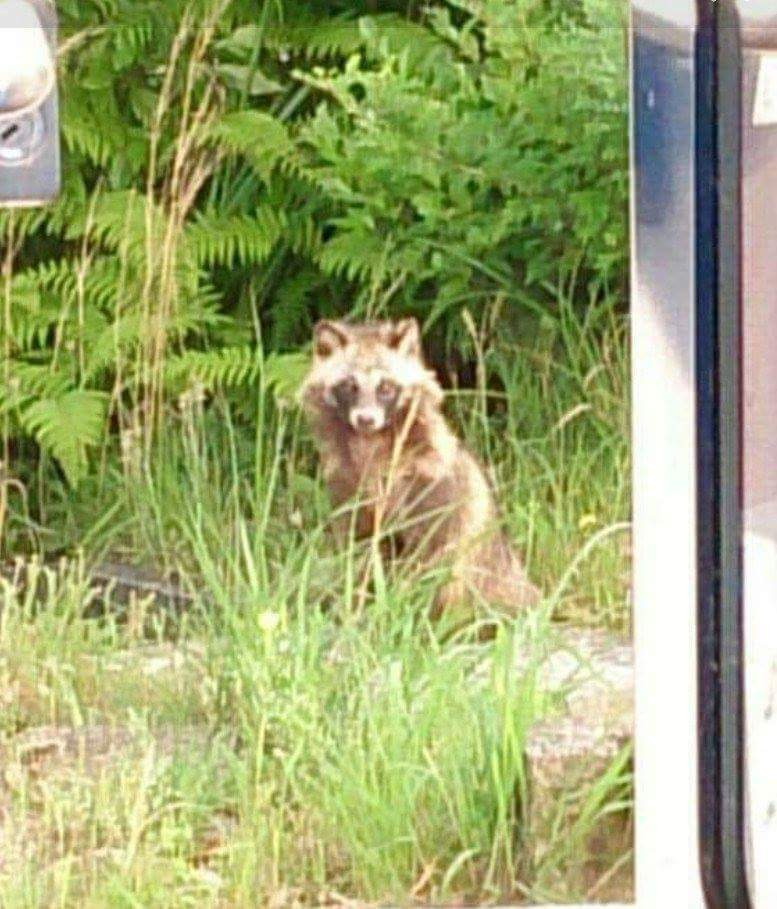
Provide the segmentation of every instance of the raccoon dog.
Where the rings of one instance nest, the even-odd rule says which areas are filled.
[[[452,432],[441,412],[442,391],[433,372],[427,368],[421,349],[419,328],[415,318],[355,325],[337,321],[320,321],[314,329],[314,360],[299,395],[315,438],[331,500],[336,507],[354,500],[355,511],[338,516],[334,530],[346,540],[352,526],[358,539],[382,534],[389,529],[398,555],[422,569],[444,564],[450,568],[448,578],[436,593],[435,612],[470,601],[472,596],[514,611],[537,601],[538,591],[527,578],[520,560],[499,528],[493,496],[481,467]]]

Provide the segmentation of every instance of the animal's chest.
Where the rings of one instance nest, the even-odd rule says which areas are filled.
[[[395,451],[388,440],[356,437],[332,459],[328,473],[330,484],[337,499],[356,498],[361,500],[363,504],[377,505],[382,510],[389,508],[400,490],[412,482],[417,472],[413,451]]]
[[[391,459],[391,450],[379,440],[362,439],[357,436],[346,443],[334,445],[325,452],[323,465],[325,477],[336,501],[340,502],[351,498],[374,499],[384,486],[390,471]]]
[[[392,452],[387,442],[382,439],[373,439],[357,436],[350,440],[343,459],[357,486],[374,488],[380,484],[382,479],[388,474],[392,458]]]

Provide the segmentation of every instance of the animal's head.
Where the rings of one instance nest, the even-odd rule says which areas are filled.
[[[426,367],[421,350],[419,325],[415,319],[408,319],[352,325],[344,322],[327,320],[319,322],[314,329],[312,366],[302,390],[303,400],[318,409],[322,408],[353,431],[362,434],[378,433],[395,425],[406,415],[412,400],[424,397],[436,406],[442,400],[442,393],[433,373]]]

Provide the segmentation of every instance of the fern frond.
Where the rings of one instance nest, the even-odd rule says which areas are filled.
[[[87,354],[84,375],[84,381],[91,382],[104,370],[120,361],[122,354],[136,347],[140,342],[140,328],[143,317],[138,313],[130,313],[121,316],[110,322],[103,320],[102,325],[95,324],[86,340],[85,347]]]
[[[8,377],[8,381],[0,384],[0,413],[6,413],[20,408],[41,397],[55,397],[65,393],[71,385],[70,378],[62,372],[53,372],[48,363],[31,363],[21,360],[12,359],[8,360],[0,360],[0,368],[2,375]]]
[[[42,261],[37,265],[15,275],[13,279],[13,291],[19,293],[21,298],[36,290],[47,290],[62,296],[72,293],[76,286],[76,261],[66,258]]]
[[[121,20],[114,25],[110,33],[113,62],[116,68],[123,68],[140,59],[143,52],[153,41],[155,30],[159,30],[158,13],[155,17],[153,8],[138,9],[134,4],[122,11]]]
[[[113,306],[121,289],[122,275],[122,264],[115,256],[98,256],[91,261],[83,276],[83,292],[85,300],[100,308],[107,309]]]
[[[323,243],[320,228],[317,222],[312,216],[295,213],[288,215],[286,230],[283,237],[291,250],[300,255],[304,255],[313,259],[319,259]]]
[[[29,208],[31,209],[0,209],[0,239],[8,236],[9,223],[13,220],[13,236],[16,243],[31,236],[45,224],[47,216],[46,209]]]
[[[12,304],[10,330],[11,349],[15,352],[26,352],[38,347],[44,347],[49,340],[52,327],[58,322],[62,314],[61,301],[49,294],[41,293],[34,287],[27,288],[21,293],[18,285],[14,282],[11,295]],[[4,328],[0,328],[0,337],[4,336]]]
[[[261,364],[256,347],[229,347],[206,351],[190,350],[168,360],[165,365],[165,381],[167,386],[175,390],[198,383],[208,390],[243,385],[257,377]]]
[[[211,351],[188,351],[167,361],[165,371],[166,385],[170,391],[179,392],[198,384],[208,391],[240,387],[261,382],[265,388],[273,390],[277,396],[285,398],[291,396],[301,382],[309,365],[309,355],[299,352],[278,354],[274,353],[263,358],[260,350],[253,346],[225,348]]]
[[[263,46],[274,50],[278,55],[299,60],[324,60],[335,55],[350,56],[365,42],[359,30],[358,21],[352,18],[323,20],[303,17],[306,21],[301,21],[298,14],[297,20],[283,24],[263,25],[250,24],[239,27],[219,43],[220,47],[245,57]]]
[[[311,265],[306,265],[290,274],[276,289],[273,296],[271,311],[272,324],[271,345],[272,349],[286,349],[297,343],[308,334],[310,323],[311,297],[313,293],[322,283],[322,277],[319,271]]]
[[[285,225],[285,219],[268,206],[262,206],[252,215],[220,215],[211,211],[199,214],[185,227],[184,242],[195,263],[202,266],[255,264],[265,260],[281,236]]]
[[[137,311],[129,311],[113,318],[111,321],[95,320],[85,326],[84,348],[87,354],[83,378],[87,382],[93,382],[104,371],[110,369],[123,361],[128,381],[134,376],[134,363],[129,355],[143,343],[149,343],[152,337],[159,329],[158,323]],[[219,298],[205,289],[198,296],[187,301],[187,305],[168,317],[165,326],[166,335],[180,343],[209,331],[217,330],[227,319],[218,310]]]
[[[382,17],[373,15],[364,17],[360,20],[360,28],[365,40],[365,53],[369,57],[382,59],[391,56],[402,58],[409,69],[427,76],[433,75],[438,76],[449,71],[454,58],[450,47],[429,29],[420,24],[390,14]]]
[[[296,351],[298,352],[270,354],[264,360],[262,374],[264,386],[274,392],[276,398],[288,401],[293,400],[294,396],[310,366],[310,356],[304,351]]]
[[[86,205],[87,191],[83,176],[77,168],[65,166],[62,173],[62,185],[60,194],[54,203],[40,210],[45,217],[45,229],[48,234],[53,235],[63,234],[74,221],[82,221]]]
[[[113,257],[100,257],[92,262],[82,278],[81,287],[86,305],[80,315],[76,307],[71,305],[78,293],[77,262],[65,259],[46,263],[14,275],[11,286],[11,339],[16,350],[25,351],[37,346],[45,346],[55,325],[83,327],[96,320],[103,322],[99,311],[115,301],[121,264]],[[0,326],[0,336],[4,332]]]
[[[102,392],[80,389],[72,389],[55,398],[42,398],[30,405],[22,414],[22,424],[36,439],[42,448],[57,460],[71,485],[76,485],[86,472],[88,449],[99,442],[103,430],[108,396]]]
[[[120,190],[101,195],[91,207],[88,226],[91,236],[99,240],[109,249],[126,248],[129,252],[144,253],[148,245],[157,250],[164,236],[166,217],[159,205],[147,199],[134,190]],[[75,235],[79,235],[88,225],[74,225]]]
[[[347,19],[323,21],[319,20],[305,24],[301,23],[275,27],[269,30],[266,39],[267,44],[285,52],[291,56],[308,60],[325,60],[334,56],[349,56],[358,51],[364,44],[364,37],[360,31],[358,19]]]
[[[276,165],[294,152],[294,144],[285,125],[272,115],[256,110],[241,110],[225,114],[209,127],[204,137],[206,141],[213,142],[229,152],[240,154],[252,165],[259,175],[266,179]]]
[[[339,229],[322,247],[317,262],[322,271],[331,275],[342,275],[351,280],[367,279],[387,270],[387,241],[378,236],[368,217],[357,213],[330,222]]]
[[[145,159],[146,140],[142,133],[128,124],[118,107],[114,95],[104,91],[90,91],[71,81],[62,98],[61,129],[65,145],[72,151],[82,154],[94,164],[104,168],[113,167],[118,159],[136,171]]]

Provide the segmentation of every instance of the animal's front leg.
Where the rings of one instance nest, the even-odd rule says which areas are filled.
[[[324,474],[331,502],[335,512],[329,522],[338,545],[345,547],[352,536],[357,539],[370,536],[374,526],[374,510],[369,503],[359,499],[360,491],[358,480],[351,472],[341,470],[339,463],[329,465],[325,464]]]
[[[390,500],[389,509],[392,526],[396,527],[402,543],[403,554],[414,561],[421,568],[430,567],[440,562],[453,549],[460,534],[458,525],[455,500],[456,490],[451,478],[436,478],[422,475],[408,478],[396,491]]]
[[[375,531],[375,521],[374,508],[368,505],[344,503],[333,517],[331,522],[334,535],[338,543],[342,546],[346,546],[352,537],[357,540],[361,540],[371,537]]]
[[[433,604],[432,613],[432,619],[439,619],[444,613],[449,617],[467,613],[470,601],[466,587],[461,579],[455,576],[440,587],[436,593]]]

